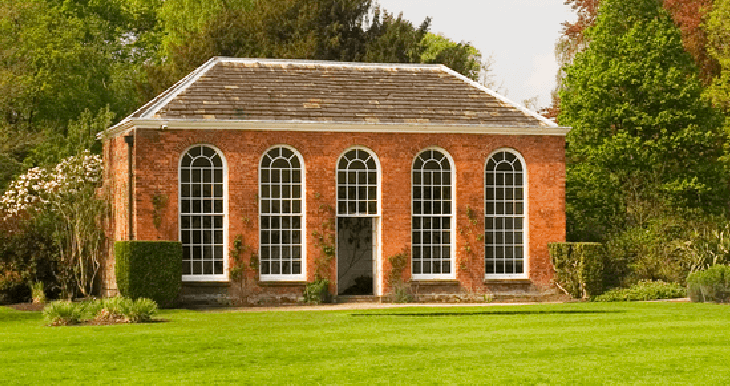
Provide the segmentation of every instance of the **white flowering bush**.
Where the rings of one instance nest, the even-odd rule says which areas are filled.
[[[99,191],[102,183],[102,158],[86,150],[76,156],[68,157],[53,168],[32,168],[13,182],[5,192],[0,200],[0,211],[3,221],[9,221],[17,217],[31,217],[43,214],[51,217],[54,230],[54,243],[59,249],[59,256],[57,278],[62,284],[64,292],[70,297],[76,287],[85,297],[90,294],[99,265],[104,240],[103,221],[106,214],[106,203]]]
[[[32,168],[12,182],[0,200],[0,206],[4,214],[4,219],[9,217],[54,207],[70,199],[75,200],[79,194],[83,194],[85,190],[94,190],[100,186],[102,181],[102,160],[100,155],[92,155],[86,150],[79,155],[66,158],[53,168],[42,168],[38,167]]]

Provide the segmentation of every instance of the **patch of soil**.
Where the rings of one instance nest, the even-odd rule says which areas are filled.
[[[9,305],[9,307],[15,310],[22,311],[42,311],[44,308],[46,304],[42,303],[33,303],[27,302],[29,303],[20,303]]]

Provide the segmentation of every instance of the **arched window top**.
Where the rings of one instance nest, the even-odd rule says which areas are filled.
[[[421,152],[415,159],[413,165],[413,170],[439,170],[446,171],[451,170],[451,162],[448,156],[440,150],[431,149]]]
[[[364,149],[353,149],[343,154],[338,163],[338,170],[348,170],[352,169],[357,170],[377,170],[377,164],[372,153]]]
[[[207,145],[196,145],[187,150],[184,154],[181,160],[181,167],[223,167],[223,162],[220,153],[215,149]]]
[[[283,146],[279,146],[271,149],[264,154],[261,164],[262,168],[272,168],[281,169],[286,168],[293,169],[297,169],[301,168],[301,163],[299,155],[289,148]]]
[[[506,149],[504,150],[499,150],[491,155],[487,163],[486,170],[489,171],[509,171],[516,172],[523,171],[523,167],[521,159],[518,156],[516,152]]]

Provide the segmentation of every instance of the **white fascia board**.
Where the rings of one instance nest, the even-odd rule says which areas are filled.
[[[545,126],[526,127],[514,126],[458,125],[424,124],[392,124],[370,123],[332,122],[308,121],[266,121],[244,120],[200,120],[130,119],[123,124],[118,125],[106,132],[106,137],[114,137],[132,128],[149,129],[189,129],[208,130],[212,129],[229,130],[297,131],[306,132],[360,132],[383,133],[457,133],[503,135],[520,135],[565,136],[571,128],[554,126],[549,127]]]

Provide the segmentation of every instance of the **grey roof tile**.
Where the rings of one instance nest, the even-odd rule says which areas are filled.
[[[135,112],[130,118],[247,120],[322,121],[361,123],[415,123],[529,127],[555,126],[554,124],[498,96],[441,65],[376,64],[218,58],[214,58],[174,86]]]

